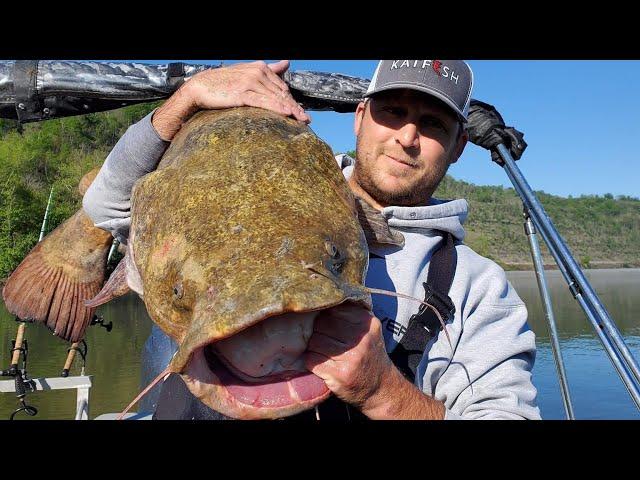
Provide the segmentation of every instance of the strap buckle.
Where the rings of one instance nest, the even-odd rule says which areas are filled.
[[[448,295],[444,295],[434,289],[424,281],[423,285],[425,290],[425,297],[424,301],[437,310],[445,324],[453,321],[454,315],[456,310],[452,301]],[[421,305],[417,314],[415,314],[410,318],[410,322],[415,321],[428,331],[431,336],[435,335],[437,331],[441,330],[442,326],[436,315],[425,305]]]

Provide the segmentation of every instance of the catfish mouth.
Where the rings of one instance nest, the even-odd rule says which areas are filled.
[[[236,401],[254,408],[274,408],[293,407],[298,404],[324,400],[329,389],[321,378],[308,371],[304,372],[293,370],[286,371],[264,377],[249,377],[233,367],[218,354],[212,344],[203,349],[204,356],[208,366],[221,382]],[[310,405],[305,405],[306,410]]]
[[[300,314],[287,314],[266,319],[231,337],[212,342],[195,350],[182,373],[182,377],[192,393],[210,408],[232,418],[245,419],[266,419],[286,417],[312,408],[326,399],[331,393],[323,380],[305,368],[301,357],[311,334],[315,317],[319,311]],[[307,334],[300,332],[293,341],[287,362],[271,359],[270,363],[278,367],[271,369],[259,362],[266,357],[264,352],[278,347],[278,334],[285,335],[285,326],[294,331],[301,323],[306,323]],[[263,338],[265,343],[255,345],[248,356],[241,347],[244,340],[248,345],[257,337]],[[266,327],[280,326],[281,330],[275,329],[275,334],[265,333]],[[295,317],[299,324],[292,324],[290,317]],[[242,368],[237,363],[244,363]]]

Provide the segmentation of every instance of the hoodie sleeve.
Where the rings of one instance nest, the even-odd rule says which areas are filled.
[[[436,398],[444,402],[446,407],[445,419],[541,419],[536,402],[536,390],[532,382],[532,370],[535,359],[535,336],[527,324],[527,309],[507,280],[504,271],[494,263],[482,258],[488,267],[469,288],[465,309],[466,316],[451,360],[437,382],[435,390]]]
[[[122,243],[126,244],[128,239],[130,226],[131,190],[137,180],[155,169],[160,159],[170,143],[161,139],[152,125],[151,119],[155,110],[141,120],[129,127],[125,133],[110,152],[96,178],[87,191],[83,199],[83,209],[93,221],[96,227],[103,229],[112,233],[114,237]]]

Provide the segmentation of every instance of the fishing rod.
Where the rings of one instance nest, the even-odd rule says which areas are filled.
[[[33,380],[29,380],[27,374],[27,364],[28,344],[25,337],[26,325],[26,321],[17,317],[15,321],[19,322],[16,338],[12,343],[12,357],[9,369],[4,371],[0,372],[2,376],[13,376],[15,379],[15,390],[21,406],[12,413],[9,420],[13,420],[16,414],[23,411],[30,416],[35,416],[38,412],[37,408],[26,404],[25,396],[28,392],[32,392],[36,390]],[[44,238],[51,205],[54,188],[52,185],[50,192],[41,227],[38,242]],[[19,368],[19,363],[22,355],[22,368]]]
[[[68,377],[70,369],[72,365],[74,359],[77,351],[81,356],[82,360],[81,375],[85,375],[86,358],[88,349],[88,345],[84,339],[78,342],[73,342],[71,346],[68,350],[68,354],[63,369],[61,373],[61,377]]]
[[[11,365],[9,370],[15,372],[19,357],[23,341],[26,342],[24,339],[26,326],[26,321],[18,320],[19,322],[18,331],[16,335],[15,345]],[[50,193],[45,211],[38,242],[39,242],[43,239],[49,214],[52,197],[54,188],[51,186]]]
[[[12,376],[15,381],[15,391],[20,404],[17,409],[13,411],[8,420],[13,420],[18,413],[23,412],[30,416],[35,416],[38,412],[37,408],[26,403],[26,394],[36,391],[36,387],[35,382],[27,377],[28,342],[24,337],[24,330],[19,327],[15,342],[12,340],[12,360],[9,369],[0,372],[0,376]],[[22,368],[20,368],[20,359],[22,356]],[[24,322],[20,324],[23,326]]]
[[[81,375],[85,375],[86,360],[88,349],[88,345],[84,339],[78,342],[73,342],[69,349],[67,350],[68,354],[60,377],[68,377],[72,365],[77,352],[82,357]],[[91,320],[90,326],[97,325],[100,327],[105,328],[107,332],[111,332],[114,323],[110,320],[108,324],[104,324],[104,317],[94,314]]]
[[[44,216],[41,228],[38,242],[42,241],[44,237],[50,209],[54,187],[52,186],[50,190],[50,194],[48,200]]]

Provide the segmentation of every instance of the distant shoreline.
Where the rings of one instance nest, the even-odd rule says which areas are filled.
[[[590,270],[613,269],[626,270],[631,269],[640,268],[640,264],[630,264],[626,262],[604,262],[592,261],[587,268],[581,267],[584,270]],[[497,261],[497,263],[506,271],[533,271],[534,269],[532,263],[509,263]],[[553,263],[549,264],[544,264],[544,270],[558,270],[557,264]]]

